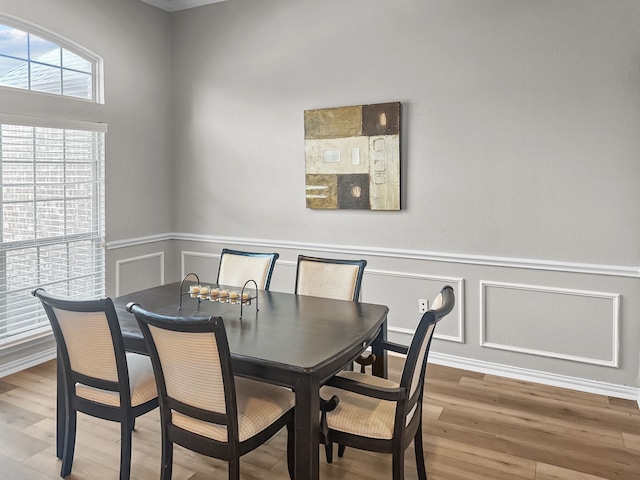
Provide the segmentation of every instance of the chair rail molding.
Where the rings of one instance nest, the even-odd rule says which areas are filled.
[[[239,237],[233,237],[180,233],[169,233],[107,242],[106,246],[108,250],[123,248],[170,240],[187,241],[226,245],[230,244],[274,248],[309,250],[320,252],[352,254],[439,262],[502,267],[600,275],[636,278],[640,278],[640,266],[628,266],[584,263],[522,258],[436,252],[417,250],[344,245],[285,241]]]

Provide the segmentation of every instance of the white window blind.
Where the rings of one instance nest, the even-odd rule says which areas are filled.
[[[95,130],[74,129],[4,123],[0,122],[0,162],[2,228],[0,235],[0,348],[49,331],[49,324],[41,305],[30,293],[36,287],[42,287],[52,294],[75,297],[92,298],[101,297],[105,295],[104,243],[104,131],[99,128]]]

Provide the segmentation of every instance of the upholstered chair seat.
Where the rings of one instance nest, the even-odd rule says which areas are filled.
[[[241,443],[260,433],[284,415],[294,407],[294,394],[288,389],[249,379],[237,377],[235,381],[238,422],[238,439]],[[227,429],[222,426],[200,420],[172,411],[172,423],[185,430],[222,442],[228,442]]]
[[[150,358],[145,355],[134,353],[126,353],[132,406],[139,406],[157,397],[157,391],[155,379]],[[76,396],[98,403],[120,407],[120,396],[118,392],[110,391],[92,387],[79,383],[75,383]]]
[[[396,407],[396,402],[384,400],[329,386],[323,386],[320,391],[321,398],[330,398],[337,394],[339,401],[337,408],[327,414],[328,427],[333,430],[370,438],[387,439],[393,438]],[[351,371],[340,372],[337,376],[372,386],[393,389],[397,389],[399,384],[390,380],[363,373]]]

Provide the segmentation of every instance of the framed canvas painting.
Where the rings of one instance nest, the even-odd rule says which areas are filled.
[[[310,110],[304,111],[305,141],[305,163],[306,207],[316,209],[345,209],[400,210],[400,102],[378,104]]]

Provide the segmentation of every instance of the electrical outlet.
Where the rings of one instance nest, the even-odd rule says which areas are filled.
[[[424,299],[419,299],[419,313],[422,313],[420,314],[427,312],[429,308],[429,301]]]

